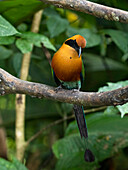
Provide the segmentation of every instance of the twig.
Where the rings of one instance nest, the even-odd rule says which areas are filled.
[[[109,7],[95,3],[85,0],[40,0],[43,2],[54,5],[60,8],[64,8],[78,11],[92,15],[97,17],[107,19],[105,20],[117,21],[125,23],[128,23],[128,12],[126,11],[125,11],[118,9]]]
[[[28,144],[30,143],[37,138],[39,137],[37,136],[40,136],[43,132],[49,128],[50,128],[67,120],[69,120],[75,117],[74,113],[73,115],[64,117],[64,118],[57,120],[52,123],[51,123],[48,125],[44,127],[30,138],[26,143],[26,145],[30,145]],[[96,108],[90,109],[84,111],[84,113],[91,113],[97,111],[103,110],[107,107],[100,107]]]
[[[41,43],[42,48],[45,55],[50,65],[51,65],[51,55],[47,48],[42,44],[44,43]]]
[[[107,108],[107,106],[101,106],[103,107],[94,108],[86,110],[84,110],[85,115],[86,113],[90,113],[99,111],[103,110]]]
[[[64,121],[67,120],[74,118],[74,115],[71,115],[71,116],[57,120],[52,123],[51,123],[44,127],[34,135],[27,141],[26,145],[27,145],[34,140],[46,130],[49,128],[50,128],[58,124],[59,124]]]

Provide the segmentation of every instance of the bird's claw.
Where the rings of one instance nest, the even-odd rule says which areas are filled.
[[[71,92],[73,93],[81,91],[78,89],[72,89]]]
[[[61,85],[57,87],[57,89],[56,87],[54,91],[57,93],[58,91],[62,89],[62,86]]]

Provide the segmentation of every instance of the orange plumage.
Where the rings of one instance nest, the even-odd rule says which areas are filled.
[[[69,82],[73,81],[77,81],[80,80],[80,74],[82,70],[82,61],[81,56],[79,57],[78,53],[75,49],[68,45],[64,42],[60,49],[54,54],[51,65],[54,71],[57,78],[63,81]],[[85,38],[80,35],[76,35],[66,40],[76,40],[77,45],[80,47],[84,48],[86,44]]]
[[[80,35],[76,35],[66,40],[60,48],[54,55],[52,61],[51,66],[53,70],[53,72],[54,78],[57,84],[64,88],[69,89],[76,89],[80,90],[83,79],[84,73],[83,74],[84,69],[81,56],[82,50],[86,45],[86,40]],[[93,154],[89,148],[88,150],[87,141],[88,135],[86,122],[85,120],[85,116],[83,111],[83,107],[75,104],[73,108],[74,108],[74,111],[78,126],[80,132],[81,138],[84,138],[86,147],[84,157],[86,162],[92,162],[96,159],[95,158]]]

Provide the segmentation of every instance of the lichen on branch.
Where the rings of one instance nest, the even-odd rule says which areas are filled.
[[[62,89],[57,92],[55,87],[53,87],[43,84],[25,81],[17,78],[8,73],[2,69],[0,69],[0,95],[13,94],[19,93],[20,94],[24,94],[37,97],[38,98],[45,98],[58,101],[63,102],[69,103],[82,105],[87,106],[113,106],[120,105],[124,104],[128,102],[128,86],[114,90],[100,93],[96,92],[78,92],[70,90],[66,90]]]
[[[99,18],[103,18],[107,20],[123,22],[124,23],[128,23],[128,12],[123,10],[118,9],[109,7],[92,2],[84,0],[40,0],[42,1],[46,3],[47,3],[51,4],[60,8],[64,8],[73,10],[78,11],[89,14],[95,16]]]

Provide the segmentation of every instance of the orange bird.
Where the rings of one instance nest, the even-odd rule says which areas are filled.
[[[56,83],[62,87],[62,88],[69,89],[76,89],[80,90],[84,77],[84,66],[82,61],[82,57],[81,54],[84,47],[85,49],[86,43],[86,42],[85,38],[80,35],[76,35],[66,40],[60,48],[54,55],[52,59],[51,66],[53,71],[53,75]],[[75,115],[80,133],[82,139],[83,138],[85,140],[86,148],[85,152],[84,157],[87,162],[93,162],[95,159],[90,149],[88,149],[87,144],[87,140],[86,140],[88,137],[87,127],[84,114],[83,107],[75,104],[73,108],[75,113]]]

